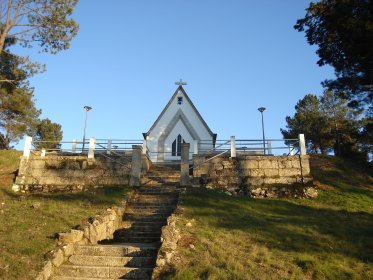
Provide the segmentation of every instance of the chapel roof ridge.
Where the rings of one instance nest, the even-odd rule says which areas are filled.
[[[186,92],[182,85],[178,85],[178,86],[174,93],[167,104],[162,111],[156,120],[150,128],[147,133],[143,133],[144,138],[148,135],[149,135],[151,131],[156,125],[167,110],[170,106],[173,100],[176,96],[178,93],[180,89],[188,101],[191,105],[193,109],[196,113],[198,117],[206,128],[211,136],[215,139],[217,134],[213,133],[193,103]]]

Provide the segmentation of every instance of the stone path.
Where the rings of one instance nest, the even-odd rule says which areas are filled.
[[[155,166],[147,178],[142,179],[143,186],[137,189],[135,194],[128,203],[123,221],[123,227],[114,233],[114,239],[98,245],[80,245],[75,248],[75,254],[69,258],[69,262],[60,266],[53,276],[52,280],[102,280],[125,279],[151,279],[152,274],[160,244],[161,229],[167,222],[167,218],[176,209],[179,193],[177,186],[178,179],[177,176],[180,173],[175,166],[171,167],[165,166]]]

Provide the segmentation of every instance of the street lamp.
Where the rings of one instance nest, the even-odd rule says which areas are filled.
[[[264,125],[263,112],[267,109],[264,107],[260,107],[259,109],[258,107],[258,111],[261,113],[262,121],[262,126],[263,142],[263,151],[264,155],[266,154],[265,149],[265,140]]]
[[[86,132],[87,120],[87,115],[88,111],[89,111],[93,108],[89,106],[84,106],[85,112],[86,112],[85,117],[84,131],[83,138],[82,152],[84,151],[85,143]]]

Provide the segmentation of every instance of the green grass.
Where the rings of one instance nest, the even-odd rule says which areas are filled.
[[[0,151],[0,279],[33,279],[43,266],[44,254],[56,246],[56,233],[66,231],[82,223],[92,216],[113,205],[120,205],[124,195],[129,189],[122,186],[115,186],[96,189],[90,191],[72,194],[55,193],[51,194],[15,194],[11,189],[21,153],[16,151]],[[35,203],[40,203],[40,207],[36,208],[31,207]]]
[[[320,188],[320,196],[316,199],[254,199],[239,197],[230,197],[224,194],[204,189],[189,189],[183,203],[184,212],[178,224],[182,234],[177,253],[177,261],[165,271],[163,278],[170,279],[373,279],[373,180],[364,170],[353,163],[349,163],[332,157],[313,157],[311,164],[312,172],[317,184]],[[192,220],[192,227],[184,226]],[[192,243],[196,248],[189,248]]]

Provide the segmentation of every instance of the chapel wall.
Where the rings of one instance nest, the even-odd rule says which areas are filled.
[[[193,155],[193,167],[194,184],[220,190],[229,194],[242,194],[254,197],[284,197],[288,196],[297,197],[306,197],[315,195],[313,187],[311,186],[312,180],[309,163],[309,155],[297,156],[239,156],[235,158],[231,158],[228,156],[217,157],[205,163],[206,156],[202,155]]]

